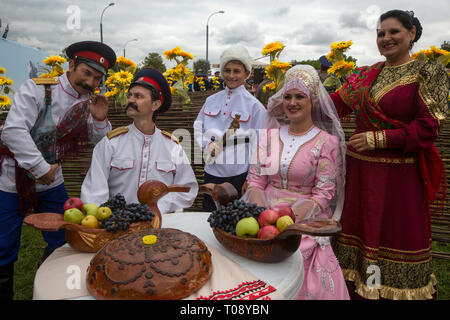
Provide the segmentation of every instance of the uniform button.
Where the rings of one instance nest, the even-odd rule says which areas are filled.
[[[223,114],[226,115],[225,111]]]

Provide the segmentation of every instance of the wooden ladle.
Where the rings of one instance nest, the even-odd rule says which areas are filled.
[[[226,205],[230,202],[238,199],[238,193],[235,187],[230,183],[226,182],[221,184],[217,184],[211,183],[200,185],[199,190],[200,193],[204,193],[210,195],[213,199],[218,209],[222,205]]]
[[[157,221],[158,229],[161,225],[161,214],[159,209],[157,205],[157,201],[166,194],[170,192],[190,192],[190,187],[179,185],[172,185],[168,186],[162,182],[157,180],[148,180],[139,187],[137,194],[138,199],[140,203],[148,205],[150,209],[155,215],[154,219],[158,220]]]

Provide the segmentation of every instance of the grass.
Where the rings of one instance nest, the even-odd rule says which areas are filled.
[[[37,269],[37,264],[42,255],[46,245],[45,241],[43,240],[41,232],[30,226],[23,225],[22,229],[21,242],[21,247],[18,260],[15,265],[14,290],[15,294],[13,299],[20,300],[32,300],[34,276]],[[433,269],[438,281],[438,300],[450,300],[450,260],[433,258]],[[431,250],[445,252],[450,252],[450,243],[442,243],[433,241]]]

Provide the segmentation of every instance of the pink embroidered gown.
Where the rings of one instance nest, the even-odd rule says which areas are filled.
[[[248,181],[248,191],[255,187],[264,191],[266,207],[276,208],[295,205],[310,201],[314,201],[312,215],[318,218],[324,218],[331,217],[332,212],[329,204],[335,193],[335,179],[341,158],[338,139],[314,126],[309,132],[301,136],[288,134],[288,126],[282,126],[280,130],[274,129],[277,137],[268,143],[268,139],[262,139],[258,149],[262,159],[265,153],[270,161],[263,160],[256,164],[251,165]],[[349,299],[348,293],[341,269],[330,245],[329,237],[316,237],[302,236],[300,247],[304,262],[305,275],[302,287],[298,295],[298,299],[325,299],[330,300]]]

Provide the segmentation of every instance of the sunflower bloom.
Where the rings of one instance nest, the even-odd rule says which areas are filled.
[[[119,84],[127,86],[130,85],[133,78],[133,74],[129,72],[125,71],[119,71],[114,74],[114,80],[116,80]]]
[[[11,104],[11,99],[6,96],[0,95],[0,105],[1,107],[8,106]]]
[[[349,41],[333,42],[331,45],[331,49],[334,50],[342,50],[344,51],[348,49],[353,43],[351,40]]]
[[[6,73],[6,69],[2,67],[0,67],[0,74],[5,74]]]
[[[285,47],[281,42],[277,41],[276,42],[270,43],[265,46],[262,50],[262,54],[263,56],[272,55],[276,55],[277,53],[282,51]]]
[[[49,66],[56,67],[54,66],[61,65],[67,61],[64,57],[58,56],[50,56],[43,60],[43,63]]]

